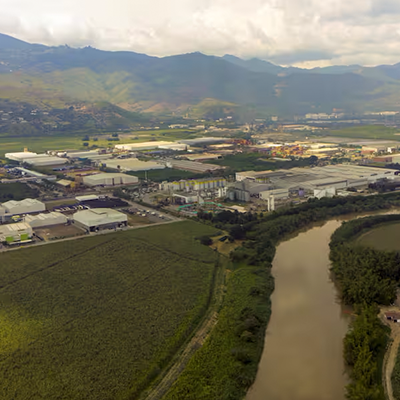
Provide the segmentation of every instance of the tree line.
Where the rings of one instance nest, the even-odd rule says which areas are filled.
[[[332,270],[340,288],[343,301],[354,306],[357,311],[357,316],[344,340],[344,355],[346,363],[351,367],[351,377],[352,381],[347,388],[348,398],[352,400],[363,399],[379,400],[384,398],[383,389],[381,385],[381,374],[380,367],[388,339],[388,328],[383,325],[377,316],[378,311],[377,304],[390,305],[396,298],[397,287],[400,281],[400,254],[396,252],[383,251],[374,249],[368,246],[358,244],[354,241],[358,236],[370,229],[382,224],[400,221],[400,215],[380,215],[345,222],[332,236],[330,244],[330,258],[332,262]]]

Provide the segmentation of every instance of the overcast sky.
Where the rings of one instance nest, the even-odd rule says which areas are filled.
[[[257,57],[277,63],[307,67],[337,64],[354,64],[371,65],[400,62],[400,0],[92,0],[0,0],[0,32],[28,41],[50,45],[91,46],[106,50],[127,50],[160,56],[198,51],[215,55],[231,54],[246,58]]]

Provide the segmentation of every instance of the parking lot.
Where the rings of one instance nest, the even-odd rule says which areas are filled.
[[[164,221],[168,221],[172,220],[172,219],[157,211],[145,207],[135,206],[131,206],[133,207],[125,208],[120,210],[128,215],[129,224],[135,226],[135,225],[144,224],[159,223]]]

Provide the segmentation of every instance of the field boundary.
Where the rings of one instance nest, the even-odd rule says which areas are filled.
[[[164,396],[177,380],[196,351],[201,348],[207,338],[218,321],[218,313],[223,301],[224,295],[226,265],[228,261],[225,257],[220,255],[219,261],[214,270],[213,282],[210,291],[210,295],[208,303],[208,307],[201,321],[187,342],[181,348],[164,372],[158,379],[149,391],[140,397],[140,399],[147,400],[161,400]]]

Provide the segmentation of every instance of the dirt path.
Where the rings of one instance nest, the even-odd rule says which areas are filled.
[[[393,394],[391,379],[392,374],[395,364],[399,346],[400,342],[400,336],[397,331],[397,333],[394,338],[391,334],[392,341],[388,350],[385,357],[384,369],[385,367],[384,376],[386,393],[389,400],[396,400]]]
[[[395,365],[398,352],[400,344],[400,324],[391,322],[385,318],[384,313],[390,311],[399,312],[400,310],[398,307],[382,307],[380,314],[380,316],[383,322],[390,327],[391,331],[390,341],[391,341],[384,357],[382,379],[387,400],[396,400],[393,394],[392,384],[391,379],[393,370]]]
[[[161,400],[178,378],[196,351],[202,346],[212,330],[218,322],[218,311],[223,301],[224,285],[225,267],[221,266],[217,271],[215,279],[215,285],[213,291],[213,299],[205,318],[199,327],[194,336],[187,345],[167,373],[157,385],[146,395],[140,398],[147,400]]]

